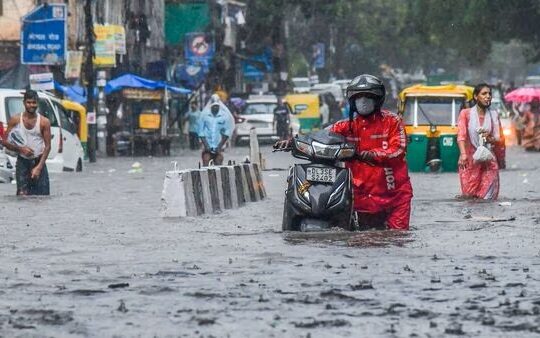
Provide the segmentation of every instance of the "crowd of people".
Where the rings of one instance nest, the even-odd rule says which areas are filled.
[[[344,110],[346,118],[331,125],[331,130],[345,136],[352,141],[361,140],[376,140],[372,142],[357,142],[357,160],[346,164],[352,169],[355,198],[355,207],[360,215],[365,214],[367,222],[373,215],[382,214],[388,227],[395,229],[408,229],[412,191],[405,160],[406,142],[403,122],[399,116],[381,108],[386,94],[384,86],[380,80],[370,75],[362,75],[353,80],[347,90],[347,100]],[[474,88],[472,106],[461,110],[458,120],[459,176],[463,198],[489,199],[496,200],[499,192],[499,170],[502,166],[499,149],[504,142],[499,113],[491,107],[492,89],[489,84],[481,83]],[[17,174],[18,194],[48,194],[48,180],[45,162],[50,136],[45,118],[40,118],[36,111],[36,93],[28,90],[24,97],[25,112],[11,119],[8,128],[9,135],[19,127],[27,143],[19,144],[10,137],[3,138],[3,146],[18,153]],[[233,136],[237,113],[216,91],[210,98],[204,107],[200,108],[197,101],[193,101],[184,119],[189,137],[189,145],[192,150],[202,149],[201,157],[204,166],[223,164],[223,149]],[[527,151],[540,151],[540,101],[534,100],[529,103],[511,106],[516,128],[520,133],[518,140]],[[274,114],[274,126],[284,146],[291,142],[290,127],[290,107],[278,96]],[[392,186],[388,185],[388,175],[392,176]]]

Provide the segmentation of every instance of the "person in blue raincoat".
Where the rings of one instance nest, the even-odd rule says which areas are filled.
[[[208,166],[212,159],[214,165],[221,165],[223,162],[223,149],[226,143],[231,137],[234,130],[234,119],[228,108],[214,95],[213,95],[208,105],[203,110],[200,117],[198,134],[202,142],[204,148],[203,149],[202,156],[203,166]]]

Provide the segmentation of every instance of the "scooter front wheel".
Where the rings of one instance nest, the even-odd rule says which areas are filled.
[[[294,229],[293,218],[292,218],[288,209],[288,202],[287,198],[285,198],[284,205],[282,223],[282,230],[285,231],[293,231],[297,229]]]

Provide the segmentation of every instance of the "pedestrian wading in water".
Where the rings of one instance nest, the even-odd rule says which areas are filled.
[[[461,185],[462,197],[467,198],[490,199],[497,199],[499,192],[499,170],[498,161],[492,149],[501,142],[500,127],[500,121],[497,112],[490,109],[492,97],[491,88],[488,84],[483,83],[474,87],[473,96],[476,103],[472,108],[464,109],[460,112],[458,123],[458,143],[460,152],[459,163],[459,176]]]
[[[23,100],[25,111],[10,118],[6,134],[8,136],[1,141],[5,148],[17,153],[16,173],[17,195],[50,195],[48,171],[45,163],[51,148],[51,137],[50,122],[48,119],[37,112],[38,102],[38,93],[32,90],[27,90],[24,94]]]

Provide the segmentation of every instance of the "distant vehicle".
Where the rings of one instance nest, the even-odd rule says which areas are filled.
[[[317,74],[316,74],[309,76],[309,81],[311,86],[312,86],[319,83],[319,78]]]
[[[351,81],[351,79],[343,79],[339,80],[336,80],[332,82],[332,83],[341,87],[342,91],[342,92],[345,96],[345,92],[347,87]]]
[[[325,93],[331,93],[334,97],[337,102],[340,103],[343,101],[344,97],[342,89],[339,85],[331,83],[320,83],[313,86],[312,85],[310,92],[312,93],[316,93],[320,94]]]
[[[277,105],[277,99],[275,96],[262,95],[258,96],[250,96],[248,100],[246,100],[243,108],[240,112],[237,119],[235,137],[234,143],[237,144],[241,141],[249,138],[250,131],[252,128],[256,128],[257,136],[262,139],[278,139],[277,132],[275,129],[273,124],[274,116],[273,112]],[[300,125],[298,118],[291,114],[290,121],[291,133],[296,135],[299,131]]]
[[[524,86],[527,87],[533,87],[537,88],[540,87],[540,76],[534,75],[536,76],[527,76],[525,80]]]
[[[310,79],[307,77],[294,77],[296,78],[292,78],[293,85],[293,89],[294,93],[307,93],[309,92],[311,88]]]
[[[473,88],[468,86],[456,85],[432,86],[416,85],[404,89],[399,96],[400,100],[397,113],[402,116],[407,138],[407,165],[410,172],[458,172],[459,149],[457,141],[457,126],[460,109],[473,98]]]
[[[504,138],[504,147],[508,146],[517,145],[517,138],[516,121],[513,116],[504,104],[502,100],[502,96],[497,88],[492,88],[492,94],[491,109],[497,112],[499,116],[501,122],[501,126],[502,134]]]
[[[0,183],[9,183],[16,178],[14,176],[15,174],[15,164],[11,162],[10,157],[2,151],[0,151]]]
[[[76,171],[82,171],[83,167],[84,150],[77,135],[77,127],[70,118],[69,113],[63,108],[61,100],[45,92],[38,92],[38,112],[49,119],[51,123],[51,150],[46,162],[49,172]],[[7,129],[7,124],[11,116],[24,112],[23,98],[23,94],[21,90],[11,89],[0,89],[0,128]],[[16,158],[4,150],[1,151],[7,154],[11,165],[14,166],[16,162]]]

